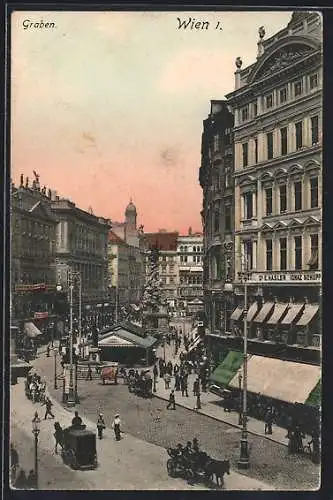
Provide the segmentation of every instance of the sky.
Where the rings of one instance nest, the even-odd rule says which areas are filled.
[[[33,180],[33,169],[40,175],[40,185],[56,190],[59,195],[70,199],[79,207],[115,221],[123,221],[126,206],[131,198],[138,209],[138,224],[144,224],[144,231],[155,231],[161,228],[185,233],[190,226],[195,231],[201,231],[202,191],[198,181],[201,153],[202,122],[210,112],[210,99],[221,99],[234,89],[235,58],[242,56],[243,68],[256,61],[259,26],[265,26],[266,39],[287,25],[292,12],[21,12],[12,13],[11,72],[11,178],[17,186],[21,173]],[[209,29],[179,28],[179,21],[209,21]],[[55,28],[23,28],[27,23],[54,22]]]

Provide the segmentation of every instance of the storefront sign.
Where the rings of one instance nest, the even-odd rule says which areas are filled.
[[[267,283],[282,284],[289,283],[293,284],[300,283],[304,284],[307,283],[321,283],[321,271],[292,271],[290,272],[266,272],[250,273],[250,274],[247,280],[248,283]]]
[[[34,315],[34,319],[43,319],[48,318],[48,312],[35,312]]]
[[[15,291],[21,291],[25,292],[34,291],[42,291],[47,289],[47,287],[45,283],[40,283],[38,284],[29,284],[15,285]]]

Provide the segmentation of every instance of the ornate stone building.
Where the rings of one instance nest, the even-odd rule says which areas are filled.
[[[46,187],[41,189],[38,174],[31,185],[28,178],[24,181],[22,174],[19,187],[12,186],[11,207],[11,280],[12,320],[49,320],[52,315],[56,288],[56,270],[55,266],[56,244],[56,232],[57,220],[51,209],[51,191],[46,192]]]
[[[322,197],[322,32],[320,15],[312,13],[294,13],[287,27],[265,41],[265,28],[259,28],[258,57],[255,63],[243,69],[240,59],[235,75],[235,90],[226,96],[235,116],[234,136],[235,160],[235,292],[238,305],[231,317],[233,321],[233,333],[237,333],[242,316],[243,298],[242,271],[248,272],[249,306],[249,336],[257,343],[277,342],[283,345],[297,347],[299,351],[305,348],[320,349],[321,264],[322,230],[321,211]]]
[[[225,101],[213,100],[211,104],[210,114],[203,124],[201,164],[199,178],[203,193],[202,219],[204,234],[203,281],[205,310],[208,321],[207,325],[211,334],[216,333],[220,334],[230,330],[230,323],[229,319],[233,309],[233,295],[232,291],[233,269],[233,241],[234,223],[233,144],[233,130],[234,118]]]
[[[197,313],[203,309],[203,235],[200,233],[193,233],[190,227],[187,235],[179,235],[177,239],[177,255],[178,279],[177,312],[184,315]]]

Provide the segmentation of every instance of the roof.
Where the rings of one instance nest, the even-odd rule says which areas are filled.
[[[154,248],[158,248],[158,250],[167,251],[177,251],[177,244],[178,232],[158,232],[156,233],[145,233],[144,236],[145,243],[147,248],[150,249]]]
[[[159,340],[149,335],[145,337],[141,337],[122,328],[118,328],[118,329],[110,332],[100,337],[98,343],[99,346],[108,346],[108,342],[110,339],[110,345],[115,345],[115,342],[112,341],[112,338],[118,340],[117,344],[118,346],[122,345],[123,347],[128,346],[134,346],[138,347],[147,348],[151,347]]]
[[[125,240],[124,240],[121,238],[116,234],[112,231],[109,231],[108,236],[109,242],[111,242],[117,244],[126,244]]]
[[[136,215],[137,211],[135,205],[132,203],[132,199],[126,208],[125,214],[130,213],[135,213]]]

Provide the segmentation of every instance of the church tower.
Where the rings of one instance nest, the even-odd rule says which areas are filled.
[[[130,202],[126,208],[125,215],[125,240],[129,245],[134,246],[138,246],[139,242],[137,226],[137,212],[136,208],[131,199]]]

